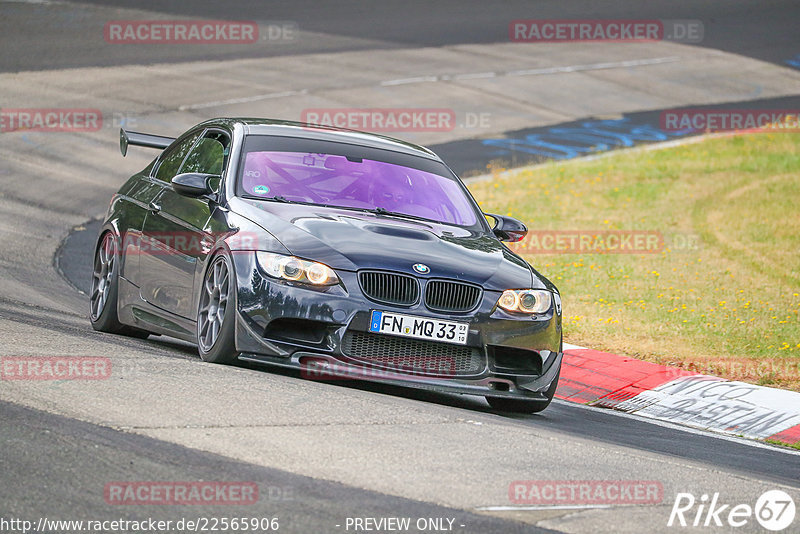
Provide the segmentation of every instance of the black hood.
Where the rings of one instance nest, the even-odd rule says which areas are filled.
[[[499,290],[530,287],[545,288],[543,282],[536,277],[527,263],[512,253],[492,234],[470,231],[463,228],[358,211],[297,204],[289,204],[237,198],[230,201],[232,209],[262,226],[274,235],[279,235],[282,243],[292,254],[305,259],[322,262],[335,269],[354,271],[362,269],[379,269],[401,272],[421,276],[412,269],[415,264],[422,263],[431,268],[426,277],[459,279],[479,284],[486,289]]]

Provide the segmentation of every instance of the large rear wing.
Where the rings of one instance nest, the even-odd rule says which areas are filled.
[[[169,146],[175,139],[175,138],[143,133],[128,131],[120,128],[120,150],[123,157],[127,155],[127,150],[129,145],[139,146],[158,149],[162,150]]]

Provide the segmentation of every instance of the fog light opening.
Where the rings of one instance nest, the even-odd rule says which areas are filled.
[[[495,382],[493,381],[488,384],[489,388],[493,390],[498,391],[508,392],[510,389],[510,385],[506,382]]]
[[[304,367],[309,368],[325,368],[330,366],[329,361],[323,358],[315,357],[310,357],[304,356],[299,358],[298,362]]]

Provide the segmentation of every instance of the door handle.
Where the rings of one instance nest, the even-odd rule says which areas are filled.
[[[153,213],[154,214],[158,214],[161,210],[161,206],[154,201],[149,203],[149,211]]]

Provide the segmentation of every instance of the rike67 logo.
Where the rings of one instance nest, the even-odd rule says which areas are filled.
[[[667,525],[671,527],[727,527],[738,528],[749,524],[754,518],[764,529],[775,532],[782,531],[793,525],[796,513],[795,503],[791,496],[782,490],[770,490],[762,494],[756,501],[754,506],[747,504],[736,504],[724,503],[720,498],[720,494],[716,492],[712,495],[704,494],[698,499],[691,493],[677,493],[675,501]]]

